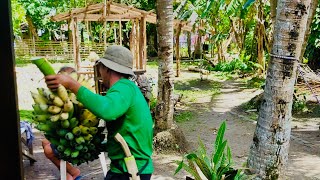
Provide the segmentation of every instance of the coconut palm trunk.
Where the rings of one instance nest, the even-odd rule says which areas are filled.
[[[301,53],[306,29],[309,10],[312,0],[278,0],[276,20],[275,22],[273,44],[271,54],[271,58],[269,62],[263,99],[260,108],[258,120],[253,138],[253,142],[251,146],[247,164],[251,173],[257,174],[256,179],[280,179],[285,176],[285,169],[287,164],[291,130],[292,107],[294,87],[298,62]]]
[[[156,5],[157,15],[158,44],[158,55],[159,59],[158,70],[158,89],[157,102],[155,116],[156,121],[155,125],[155,129],[160,131],[169,129],[173,123],[173,91],[174,87],[173,54],[173,7],[172,0],[158,0]]]

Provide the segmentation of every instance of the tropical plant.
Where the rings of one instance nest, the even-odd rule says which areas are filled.
[[[226,122],[224,121],[220,126],[214,143],[213,150],[211,156],[208,156],[206,148],[199,137],[199,146],[197,151],[186,154],[181,161],[175,161],[178,165],[177,170],[176,168],[175,174],[177,174],[182,168],[192,175],[195,180],[202,180],[201,174],[205,176],[206,179],[211,180],[219,180],[223,179],[227,180],[231,180],[248,179],[242,171],[241,169],[236,169],[232,167],[233,165],[232,155],[230,147],[228,145],[227,140],[225,140],[224,135],[226,128]]]

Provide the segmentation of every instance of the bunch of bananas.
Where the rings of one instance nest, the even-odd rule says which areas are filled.
[[[98,158],[98,155],[105,150],[104,144],[105,134],[103,133],[104,127],[99,127],[99,119],[78,101],[75,94],[67,90],[64,86],[60,85],[57,91],[52,92],[49,88],[37,88],[37,91],[32,91],[31,95],[34,101],[33,108],[33,118],[36,128],[44,133],[45,137],[55,146],[59,156],[59,158],[74,164],[79,165],[85,162],[92,161]]]

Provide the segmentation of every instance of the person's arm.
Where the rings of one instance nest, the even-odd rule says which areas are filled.
[[[101,118],[107,121],[115,120],[121,116],[127,111],[130,106],[132,101],[132,97],[134,96],[134,92],[133,88],[126,84],[117,84],[118,87],[109,89],[109,90],[105,96],[100,95],[94,93],[88,89],[84,87],[80,87],[78,91],[77,98],[80,102],[94,114],[100,118]]]
[[[67,90],[68,89],[74,93],[77,94],[78,91],[81,86],[81,84],[70,76],[68,75],[60,74],[56,74],[58,75],[51,75],[45,76],[45,81],[47,85],[47,87],[53,91],[54,91],[58,88],[60,84],[64,86]]]

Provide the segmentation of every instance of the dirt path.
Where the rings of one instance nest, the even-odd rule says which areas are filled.
[[[223,82],[223,84],[220,95],[212,98],[208,97],[203,99],[193,106],[198,112],[198,116],[191,121],[178,124],[183,130],[184,128],[185,135],[190,144],[195,145],[192,147],[196,148],[198,140],[197,139],[199,135],[211,153],[213,143],[216,133],[215,133],[222,121],[226,120],[227,124],[227,129],[224,137],[227,139],[232,151],[234,161],[236,166],[242,166],[246,161],[256,124],[239,106],[244,103],[249,101],[254,96],[262,92],[261,90],[247,89],[245,88],[244,84],[232,80]],[[320,179],[320,156],[319,158],[320,137],[319,126],[320,118],[298,118],[294,117],[292,124],[292,132],[288,168],[287,173],[288,179],[297,180],[311,180]],[[174,179],[185,179],[183,174],[178,175]]]
[[[227,129],[225,135],[231,148],[235,165],[240,166],[246,161],[255,128],[255,122],[250,119],[248,114],[237,106],[249,101],[253,97],[261,92],[261,90],[247,89],[244,84],[232,80],[228,81],[221,81],[222,85],[221,94],[214,96],[204,96],[196,100],[192,105],[195,115],[191,120],[179,123],[177,124],[182,128],[190,147],[197,148],[199,136],[211,152],[214,141],[217,129],[225,119],[227,123]],[[292,137],[289,155],[288,179],[298,180],[309,179],[319,179],[320,175],[320,165],[319,149],[320,145],[319,128],[319,118],[294,118],[292,125]],[[27,161],[24,161],[25,171],[25,180],[59,179],[59,172],[55,167],[44,155],[40,142],[43,137],[41,133],[35,131],[36,138],[34,141],[34,155],[37,160],[32,167]],[[182,155],[178,154],[159,154],[155,153],[154,158],[155,172],[152,178],[154,180],[183,180],[187,174],[183,170],[176,175],[173,175],[177,165],[172,161],[181,159]],[[87,164],[83,164],[79,166],[85,179],[103,179],[103,172],[99,160],[96,160]],[[24,78],[23,83],[18,86],[26,85],[25,89],[30,90],[27,82],[30,78]],[[188,76],[188,78],[193,77],[199,78],[199,74],[195,73]],[[35,77],[33,77],[31,84],[40,81]],[[28,94],[29,92],[18,92],[21,94]],[[187,77],[183,73],[181,77]],[[23,70],[17,74],[22,74]],[[25,97],[21,100],[26,101]],[[150,73],[156,74],[154,71]]]

